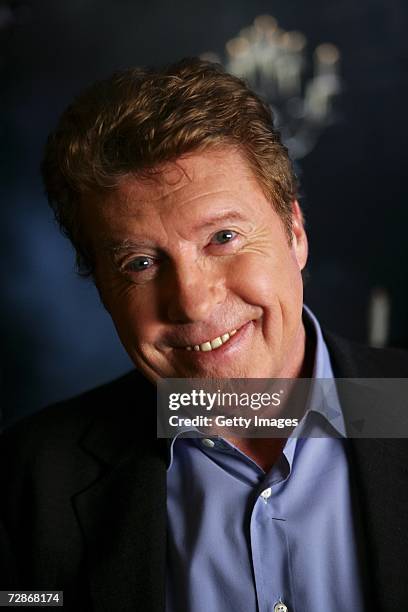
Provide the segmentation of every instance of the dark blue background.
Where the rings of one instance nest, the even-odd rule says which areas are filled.
[[[1,98],[1,276],[2,298],[0,306],[2,409],[7,421],[112,378],[132,367],[90,282],[75,277],[71,246],[58,233],[44,197],[38,170],[45,138],[66,105],[89,82],[124,67],[168,62],[211,49],[222,54],[225,42],[261,13],[273,13],[285,30],[300,29],[307,37],[310,49],[327,40],[340,47],[345,88],[339,103],[341,120],[324,132],[313,152],[301,162],[303,202],[311,247],[310,266],[311,278],[305,295],[323,324],[348,337],[363,341],[367,339],[367,308],[373,287],[385,286],[392,299],[390,344],[408,347],[408,297],[407,284],[408,242],[408,191],[405,180],[408,94],[408,5],[405,0],[319,0],[312,3],[299,0],[256,1],[240,0],[195,2],[84,0],[66,2],[46,1],[14,4],[14,16],[6,10],[10,3],[0,4]]]

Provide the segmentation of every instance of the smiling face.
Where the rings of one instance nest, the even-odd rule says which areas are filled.
[[[123,344],[138,369],[153,382],[160,377],[180,377],[259,378],[299,376],[304,359],[305,335],[302,321],[303,287],[301,273],[307,259],[307,241],[298,204],[293,205],[293,235],[291,245],[281,220],[259,186],[243,156],[232,146],[184,155],[175,163],[164,164],[154,179],[128,178],[123,180],[118,188],[100,200],[95,198],[83,206],[82,219],[95,260],[95,278],[102,300],[111,315]]]

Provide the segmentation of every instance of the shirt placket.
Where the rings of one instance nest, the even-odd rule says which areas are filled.
[[[258,493],[252,512],[250,526],[251,551],[259,612],[270,612],[281,611],[294,612],[291,581],[289,544],[286,529],[286,519],[282,512],[279,501],[279,492],[284,485],[282,477],[274,479],[271,473],[271,478],[263,483]]]

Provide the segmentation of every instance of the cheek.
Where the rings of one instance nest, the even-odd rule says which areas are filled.
[[[265,306],[270,305],[278,300],[287,304],[296,303],[303,298],[303,285],[300,270],[291,256],[289,248],[285,253],[245,254],[237,257],[230,270],[230,280],[229,285],[231,290],[236,293],[245,301],[254,305]]]
[[[123,283],[116,286],[105,287],[101,294],[105,305],[114,323],[119,336],[126,348],[145,343],[154,338],[154,334],[157,329],[157,315],[154,302],[148,290],[135,287],[128,283]]]

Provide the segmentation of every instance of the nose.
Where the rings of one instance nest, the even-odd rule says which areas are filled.
[[[210,269],[203,270],[195,261],[179,264],[173,268],[171,275],[173,277],[168,286],[167,317],[172,323],[183,323],[205,321],[211,318],[216,308],[224,302],[226,292],[224,275],[218,270]]]

